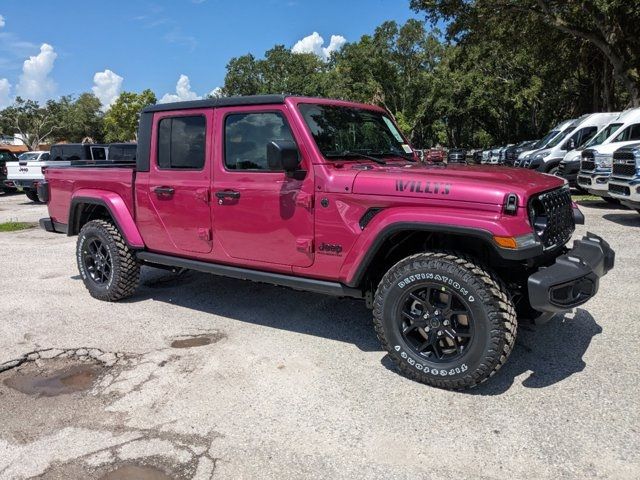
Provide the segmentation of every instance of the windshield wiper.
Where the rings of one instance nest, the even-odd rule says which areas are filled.
[[[325,154],[326,158],[352,157],[367,159],[382,165],[386,165],[385,161],[379,158],[373,156],[358,152],[354,151],[345,151],[337,153]]]
[[[408,160],[414,161],[414,157],[413,155],[402,152],[394,151],[390,150],[388,151],[379,151],[371,152],[372,155],[385,156],[397,156],[405,159]]]

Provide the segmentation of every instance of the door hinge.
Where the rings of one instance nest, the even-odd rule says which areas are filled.
[[[313,253],[313,239],[309,238],[298,238],[296,241],[296,247],[298,251],[309,254]]]
[[[314,195],[306,192],[299,191],[296,196],[295,204],[308,210],[312,210],[314,205]]]
[[[212,237],[211,229],[207,228],[198,228],[198,237],[202,240],[207,242],[211,241]]]
[[[201,188],[195,190],[195,198],[203,201],[207,204],[209,204],[211,199],[210,189],[208,188]]]

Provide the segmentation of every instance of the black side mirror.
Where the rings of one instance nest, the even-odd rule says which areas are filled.
[[[294,141],[284,140],[277,141],[273,141],[267,144],[267,161],[270,170],[275,171],[283,170],[288,174],[296,172],[300,166],[300,156],[297,146]]]

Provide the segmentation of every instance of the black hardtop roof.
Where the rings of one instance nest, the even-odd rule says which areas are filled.
[[[52,144],[51,148],[56,147],[79,147],[77,146],[84,147],[106,147],[107,145],[108,144],[90,143],[57,143],[53,145]]]
[[[137,147],[137,143],[135,142],[116,142],[108,144],[109,147]]]
[[[178,102],[157,104],[149,106],[143,109],[142,113],[182,110],[190,109],[238,106],[263,105],[272,104],[283,104],[285,100],[289,95],[281,95],[266,95],[238,96],[215,98],[200,100]]]

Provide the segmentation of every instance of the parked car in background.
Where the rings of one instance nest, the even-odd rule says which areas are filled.
[[[0,186],[5,193],[12,192],[16,191],[16,187],[12,183],[7,181],[7,176],[8,172],[7,163],[17,161],[18,157],[14,153],[7,149],[0,148]]]
[[[609,196],[619,201],[624,205],[639,212],[640,214],[640,143],[636,143],[620,148],[613,153],[613,161],[611,178],[608,183],[608,188]]]
[[[577,178],[580,168],[580,164],[583,150],[600,145],[609,138],[624,125],[625,119],[631,118],[635,113],[640,112],[640,109],[631,109],[620,113],[616,118],[606,125],[589,141],[576,149],[569,151],[562,160],[559,165],[557,174],[567,180],[570,186],[582,190],[577,183]]]
[[[515,163],[519,154],[528,149],[528,147],[532,147],[538,142],[535,140],[531,141],[524,141],[514,145],[508,146],[505,151],[504,156],[504,164],[510,166],[514,166]]]
[[[491,148],[489,149],[483,150],[482,153],[481,164],[485,164],[489,163],[491,156]]]
[[[11,162],[7,167],[7,173],[8,181],[22,190],[31,201],[38,202],[37,186],[44,178],[44,170],[51,165],[68,166],[75,160],[83,160],[94,161],[106,160],[107,154],[107,145],[87,144],[73,144],[56,144],[52,146],[50,151],[27,152],[20,155],[17,162]]]
[[[576,119],[569,119],[557,125],[540,140],[529,149],[521,152],[515,161],[514,166],[521,167],[525,166],[525,163],[531,159],[531,155],[537,151],[537,150],[545,148],[549,143],[568,129]]]
[[[480,164],[482,163],[483,151],[481,150],[477,150],[475,151],[474,151],[471,157],[471,159],[473,164]]]
[[[135,163],[136,159],[137,143],[115,143],[108,145],[107,157],[109,162],[118,163]]]
[[[568,151],[578,148],[593,138],[600,129],[618,116],[620,112],[597,113],[585,115],[572,124],[572,128],[568,129],[549,143],[544,149],[539,150],[532,154],[529,162],[525,164],[525,168],[534,169],[546,173],[557,174],[559,165],[562,160]]]
[[[460,148],[454,148],[448,150],[447,157],[447,163],[451,163],[466,164],[466,160],[467,150]]]
[[[427,162],[436,163],[440,163],[444,162],[445,158],[445,151],[441,148],[432,148],[425,151],[424,160]]]
[[[624,123],[609,137],[599,145],[583,150],[581,164],[577,179],[578,186],[592,194],[600,196],[608,201],[618,201],[609,195],[608,183],[612,167],[613,153],[620,148],[629,145],[640,142],[640,109],[634,109],[634,111],[624,117]]]

